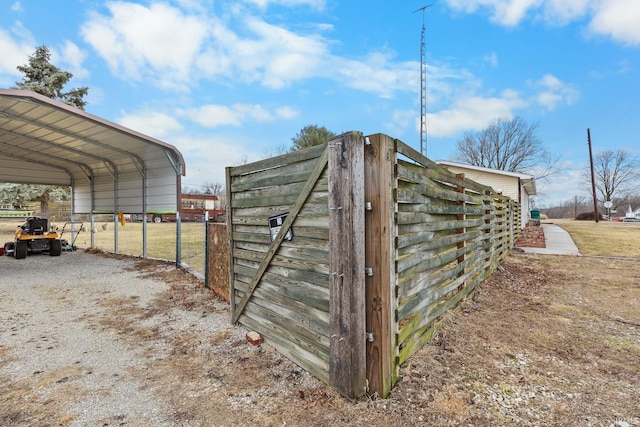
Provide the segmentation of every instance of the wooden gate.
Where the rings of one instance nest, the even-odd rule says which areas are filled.
[[[346,395],[355,397],[365,393],[364,247],[364,215],[362,135],[354,132],[342,135],[324,145],[251,164],[227,169],[228,228],[230,233],[230,299],[233,322],[239,322],[260,333],[281,352],[305,369]]]
[[[449,172],[400,141],[384,135],[363,136],[356,131],[339,136],[325,145],[242,166],[227,169],[228,228],[230,237],[230,298],[233,322],[239,322],[260,333],[283,354],[346,396],[360,396],[368,392],[386,398],[397,380],[400,365],[431,339],[441,315],[456,305],[493,271],[512,246],[517,234],[513,213],[518,205],[489,188]]]

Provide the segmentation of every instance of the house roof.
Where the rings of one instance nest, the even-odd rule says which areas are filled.
[[[477,171],[481,172],[518,178],[529,195],[532,196],[537,194],[535,178],[532,175],[489,168],[462,163],[453,162],[444,160],[439,160],[435,163],[445,166],[450,166],[464,169]]]

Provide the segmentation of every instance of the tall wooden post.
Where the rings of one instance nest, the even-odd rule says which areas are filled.
[[[366,287],[366,325],[368,336],[366,348],[367,364],[366,373],[370,395],[376,394],[380,397],[387,397],[391,390],[394,382],[395,330],[393,299],[395,285],[394,240],[394,201],[392,180],[394,179],[395,151],[394,141],[386,135],[376,134],[369,137],[369,143],[365,145],[365,202],[367,206],[365,216],[365,263],[368,273],[365,279]]]
[[[330,281],[329,285],[330,295],[330,350],[329,375],[331,385],[345,396],[356,397],[366,393],[366,348],[365,309],[364,216],[365,212],[364,195],[364,139],[360,133],[352,132],[342,135],[330,141],[328,165],[329,181],[329,213]]]

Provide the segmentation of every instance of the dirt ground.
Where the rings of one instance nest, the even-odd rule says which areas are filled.
[[[514,245],[515,247],[544,248],[546,247],[545,239],[544,234],[544,230],[542,226],[537,226],[527,225],[524,229],[520,234]]]
[[[514,253],[506,259],[502,267],[456,312],[447,315],[434,341],[411,358],[401,371],[402,378],[389,399],[366,398],[356,401],[346,400],[273,350],[269,345],[251,346],[244,337],[246,330],[229,325],[228,308],[189,274],[148,261],[122,261],[123,268],[136,270],[139,275],[168,283],[166,289],[144,304],[138,298],[109,296],[94,303],[109,310],[96,310],[88,319],[95,329],[113,334],[114,339],[146,362],[144,366],[137,366],[121,373],[118,381],[132,381],[164,409],[160,418],[132,414],[121,408],[89,425],[147,426],[164,425],[187,426],[419,426],[640,426],[640,261],[554,256]],[[91,368],[69,359],[67,368],[51,372],[36,372],[18,382],[5,373],[0,378],[0,426],[69,426],[82,425],[70,409],[86,392],[81,379],[91,376]],[[0,369],[12,362],[16,348],[0,345]],[[212,331],[197,326],[198,321],[180,325],[181,317],[209,322],[214,318],[216,326]]]

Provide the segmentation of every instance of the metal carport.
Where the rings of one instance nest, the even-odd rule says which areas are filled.
[[[93,218],[95,214],[114,214],[114,222],[118,212],[147,214],[152,213],[174,214],[178,212],[181,178],[185,173],[185,164],[182,155],[174,146],[126,128],[76,108],[30,91],[10,89],[0,89],[0,182],[23,183],[68,186],[72,189],[71,214],[90,214],[93,229]],[[143,221],[143,256],[147,256],[147,221]],[[114,252],[118,252],[117,227],[114,227],[115,239]],[[176,262],[180,260],[179,242],[176,249]],[[91,245],[95,244],[92,230]],[[178,222],[177,233],[181,227]]]

